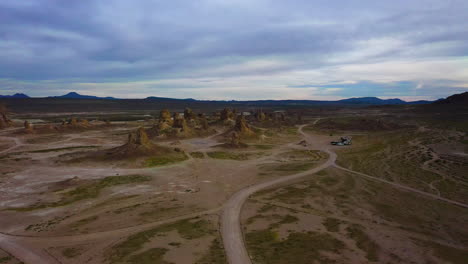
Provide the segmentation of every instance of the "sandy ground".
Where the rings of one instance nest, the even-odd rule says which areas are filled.
[[[32,263],[31,258],[41,259],[46,263],[56,260],[65,263],[76,263],[62,256],[56,247],[85,247],[76,258],[80,261],[85,260],[90,263],[100,263],[104,261],[102,254],[124,237],[166,223],[197,216],[217,214],[230,195],[246,186],[265,180],[258,175],[258,164],[281,162],[281,152],[304,148],[295,144],[298,137],[287,135],[281,140],[289,143],[275,145],[272,150],[260,150],[253,148],[238,150],[228,150],[216,147],[219,143],[216,134],[210,137],[181,140],[176,144],[172,141],[165,141],[158,144],[181,148],[188,154],[195,151],[204,153],[205,158],[201,159],[191,157],[185,161],[168,166],[147,168],[122,168],[112,164],[64,164],[60,162],[60,156],[75,152],[92,151],[118,146],[125,142],[127,127],[121,128],[52,134],[19,134],[12,131],[2,131],[0,137],[2,159],[0,186],[0,220],[2,236],[0,247],[18,254],[18,258],[26,263]],[[97,198],[81,200],[66,206],[52,207],[21,211],[9,210],[13,208],[21,208],[57,201],[64,191],[110,176],[124,176],[126,175],[142,175],[152,177],[149,182],[113,186],[102,190]],[[208,157],[206,153],[215,150],[222,151],[259,154],[250,159],[241,161],[213,159]],[[181,248],[172,249],[167,254],[167,258],[173,261],[180,255]],[[208,250],[210,238],[198,246],[204,250]],[[88,149],[73,149],[84,146],[96,147]],[[199,252],[190,258],[195,258],[202,253]],[[130,129],[136,126],[129,124]]]
[[[62,164],[59,156],[75,152],[92,151],[118,146],[125,142],[127,131],[136,125],[123,123],[121,128],[86,131],[56,135],[12,134],[14,130],[0,132],[0,154],[2,165],[0,169],[0,235],[0,247],[25,263],[101,263],[109,261],[108,256],[114,247],[130,236],[163,225],[196,217],[207,218],[216,227],[221,224],[220,230],[229,263],[251,263],[245,247],[240,218],[244,204],[250,196],[261,190],[292,183],[326,168],[332,167],[397,189],[468,209],[467,204],[448,199],[376,177],[342,168],[335,164],[336,154],[333,150],[340,147],[329,147],[329,137],[325,135],[304,133],[299,126],[299,134],[283,134],[268,142],[276,142],[271,149],[255,149],[227,150],[218,147],[218,135],[207,137],[160,142],[161,145],[180,148],[190,156],[188,160],[167,166],[147,168],[123,168],[113,164]],[[211,254],[210,243],[220,236],[214,234],[193,239],[184,239],[179,232],[171,231],[144,245],[145,249],[168,247],[163,259],[175,263],[193,263],[205,254]],[[10,209],[25,207],[57,201],[63,192],[109,176],[121,176],[140,175],[151,177],[150,181],[113,186],[103,189],[96,198],[77,201],[65,206],[40,208],[32,210],[15,211]],[[319,161],[309,170],[287,175],[264,175],[261,168],[262,164],[281,164],[289,161],[283,157],[289,150],[318,150],[328,154],[327,158]],[[239,153],[250,153],[254,156],[247,160],[225,160],[209,158],[207,153],[215,150]],[[311,230],[324,231],[317,221],[323,219],[304,214],[297,217],[313,224]],[[300,221],[299,225],[285,223],[284,228],[297,231],[310,229],[312,226]],[[356,263],[363,259],[362,252],[355,256],[349,253],[346,257]],[[71,248],[77,252],[73,259],[66,257],[62,251]],[[247,204],[244,219],[254,216],[256,209],[251,209]],[[193,158],[189,152],[202,152],[204,158]],[[305,147],[297,144],[303,137],[308,143]],[[254,222],[258,229],[269,222]],[[168,246],[170,241],[180,243],[180,247]],[[285,229],[280,229],[280,236],[286,237]],[[90,149],[72,149],[83,146],[94,147]],[[352,240],[345,242],[350,247]],[[42,150],[60,149],[53,151]]]

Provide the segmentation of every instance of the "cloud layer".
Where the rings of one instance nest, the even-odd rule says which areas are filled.
[[[127,97],[163,96],[183,98],[188,97],[203,99],[331,99],[355,96],[399,97],[409,99],[433,99],[468,90],[468,2],[463,0],[361,1],[260,0],[252,1],[241,0],[159,1],[90,0],[72,1],[48,0],[2,0],[0,5],[0,94],[24,92],[34,96],[59,95],[72,90],[88,94]]]

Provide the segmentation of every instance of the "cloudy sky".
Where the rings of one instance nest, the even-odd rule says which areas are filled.
[[[76,1],[54,0],[0,0],[0,94],[23,92],[31,96],[59,95],[72,91],[86,94],[133,98],[152,96],[205,99],[330,99],[367,96],[390,98],[397,97],[410,100],[439,98],[468,90],[468,0],[394,0],[390,1],[358,0],[315,1],[311,0],[169,0],[84,0]]]

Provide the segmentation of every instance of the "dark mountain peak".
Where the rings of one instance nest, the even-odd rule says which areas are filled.
[[[63,96],[82,96],[76,92],[70,92],[65,95]]]
[[[450,96],[445,99],[440,99],[433,103],[436,104],[444,104],[463,105],[468,105],[468,92],[463,92],[465,93],[455,94]]]
[[[13,95],[0,95],[0,98],[30,98],[29,96],[23,93],[16,93]]]
[[[115,99],[117,98],[109,97],[102,97],[86,95],[82,95],[76,92],[70,92],[66,94],[61,96],[53,96],[53,98],[61,98],[78,99]]]
[[[406,102],[402,100],[397,98],[391,99],[382,99],[375,97],[353,97],[355,98],[350,98],[337,101],[341,103],[358,104],[370,104],[374,105],[393,104],[406,104]]]

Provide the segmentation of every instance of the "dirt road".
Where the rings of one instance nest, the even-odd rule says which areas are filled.
[[[245,188],[234,194],[225,204],[221,219],[221,232],[226,254],[230,264],[249,264],[251,261],[244,244],[243,235],[240,222],[240,215],[243,205],[250,195],[261,190],[283,183],[293,180],[318,172],[335,164],[336,154],[325,148],[319,149],[329,154],[329,157],[327,161],[321,165],[310,170],[258,184]],[[310,136],[303,132],[302,128],[306,125],[299,126],[299,132],[302,134],[306,141],[311,142]]]
[[[252,263],[244,244],[243,234],[240,222],[240,216],[243,205],[249,197],[254,193],[273,186],[300,178],[320,171],[331,166],[374,180],[391,185],[397,188],[415,193],[434,199],[439,200],[468,209],[468,205],[432,194],[421,191],[407,186],[392,182],[387,181],[380,178],[353,171],[339,166],[335,163],[337,156],[333,151],[329,150],[327,145],[318,145],[317,149],[325,152],[329,154],[328,160],[323,164],[310,170],[262,183],[247,187],[234,194],[225,204],[223,212],[221,216],[221,233],[227,258],[230,264],[250,264]],[[304,125],[299,127],[299,131],[307,142],[313,142],[312,137],[303,132]],[[314,124],[319,120],[317,119]]]
[[[44,250],[31,247],[27,246],[25,242],[21,241],[19,244],[14,237],[4,235],[0,233],[0,248],[6,251],[24,263],[45,264],[54,264],[59,262],[45,251]]]

